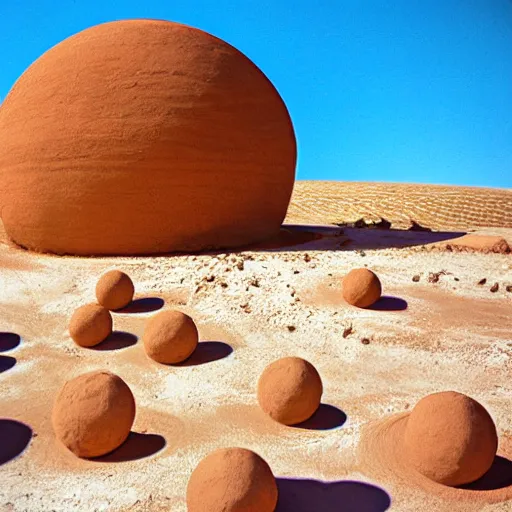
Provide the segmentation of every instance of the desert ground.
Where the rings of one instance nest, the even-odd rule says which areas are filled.
[[[500,237],[512,245],[512,190],[405,185],[297,182],[282,240],[241,251],[195,255],[103,258],[58,257],[31,253],[11,245],[0,226],[0,408],[1,464],[0,511],[186,511],[186,486],[192,470],[203,457],[216,448],[238,446],[254,450],[268,462],[279,482],[278,512],[512,511],[512,255],[492,238],[473,238],[469,248],[458,239],[466,234]],[[381,422],[411,409],[422,396],[445,389],[465,393],[482,403],[494,418],[500,438],[499,455],[487,479],[460,490],[444,487],[395,470],[389,454],[394,450],[374,433]],[[94,369],[106,369],[120,375],[132,389],[138,406],[132,434],[122,447],[99,460],[80,460],[58,444],[50,423],[53,400],[65,381]],[[275,423],[260,410],[256,398],[257,379],[267,364],[285,355],[307,358],[318,370],[324,383],[323,405],[312,419],[296,428]],[[113,267],[127,272],[136,284],[136,299],[126,310],[114,314],[114,335],[93,350],[75,346],[67,332],[69,317],[78,306],[95,300],[94,289],[100,274]],[[199,327],[201,344],[191,359],[179,366],[163,366],[147,358],[140,341],[146,320],[162,308],[176,308],[191,315]],[[383,285],[383,299],[371,309],[357,309],[342,302],[341,279],[352,268],[365,266],[378,273]]]

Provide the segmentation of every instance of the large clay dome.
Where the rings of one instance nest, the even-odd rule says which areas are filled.
[[[288,111],[274,86],[252,62],[232,46],[200,30],[170,22],[149,20],[125,20],[95,26],[66,39],[36,60],[17,81],[0,108],[0,210],[5,229],[13,241],[32,250],[73,254],[128,254],[185,251],[238,246],[260,241],[276,234],[286,214],[295,176],[296,142]]]

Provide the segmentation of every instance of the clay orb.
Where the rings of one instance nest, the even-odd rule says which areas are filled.
[[[127,384],[118,376],[105,371],[96,371],[84,374],[67,382],[63,387],[57,397],[53,407],[52,418],[53,428],[58,439],[70,450],[76,455],[83,458],[92,458],[104,455],[119,447],[128,438],[135,416],[136,409],[134,397]]]
[[[163,311],[152,317],[147,323],[143,335],[143,341],[145,350],[148,356],[159,363],[166,364],[174,364],[179,363],[185,360],[193,353],[197,346],[199,337],[197,328],[192,318],[185,314],[179,311]]]
[[[323,388],[321,379],[317,371],[312,364],[303,359],[295,357],[287,357],[276,361],[267,366],[259,379],[257,392],[259,404],[263,411],[276,421],[285,425],[294,425],[307,420],[314,414],[320,405]]]
[[[75,343],[83,347],[91,347],[97,345],[106,339],[112,332],[113,323],[111,313],[102,306],[94,303],[90,303],[80,307],[74,313],[71,318],[69,325],[69,334]]]
[[[273,474],[267,463],[258,455],[250,450],[239,448],[229,448],[215,451],[201,461],[191,475],[187,489],[187,512],[273,512],[277,506],[278,492],[277,485]]]
[[[404,455],[409,465],[425,476],[436,482],[451,486],[458,486],[470,483],[478,479],[488,471],[494,461],[498,444],[496,428],[492,419],[483,406],[468,396],[455,392],[442,392],[429,395],[419,401],[408,418],[404,435]]]
[[[259,242],[277,235],[289,204],[295,176],[296,141],[289,113],[277,90],[259,68],[233,46],[201,30],[168,21],[148,20],[123,20],[93,26],[66,39],[39,57],[19,78],[3,102],[0,111],[0,199],[2,219],[8,236],[16,243],[31,250],[76,255],[127,255],[237,247]]]
[[[369,269],[363,268],[358,268],[350,271],[343,279],[343,297],[347,303],[360,308],[366,308],[371,306],[381,297],[382,289],[381,283],[377,275]]]
[[[96,296],[99,304],[109,310],[117,310],[126,306],[132,301],[134,293],[134,286],[130,277],[126,274],[118,270],[112,270],[102,275],[99,280],[96,286]]]

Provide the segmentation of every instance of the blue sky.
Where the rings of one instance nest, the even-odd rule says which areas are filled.
[[[304,1],[260,0],[174,1],[170,0],[56,1],[26,0],[22,2],[0,2],[0,100],[5,97],[13,83],[29,64],[46,50],[68,36],[92,25],[117,19],[134,18],[156,18],[182,22],[205,30],[231,43],[253,60],[273,82],[285,100],[293,120],[298,140],[299,157],[297,178],[312,179],[411,182],[512,187],[512,0],[334,0]]]

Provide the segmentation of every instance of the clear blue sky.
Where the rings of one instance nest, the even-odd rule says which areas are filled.
[[[295,126],[299,148],[298,178],[460,184],[512,188],[512,0],[298,0],[178,1],[166,0],[0,1],[0,99],[5,97],[12,84],[28,65],[47,49],[73,33],[102,22],[128,18],[156,18],[177,21],[203,29],[229,42],[250,57],[274,83],[288,106]]]

